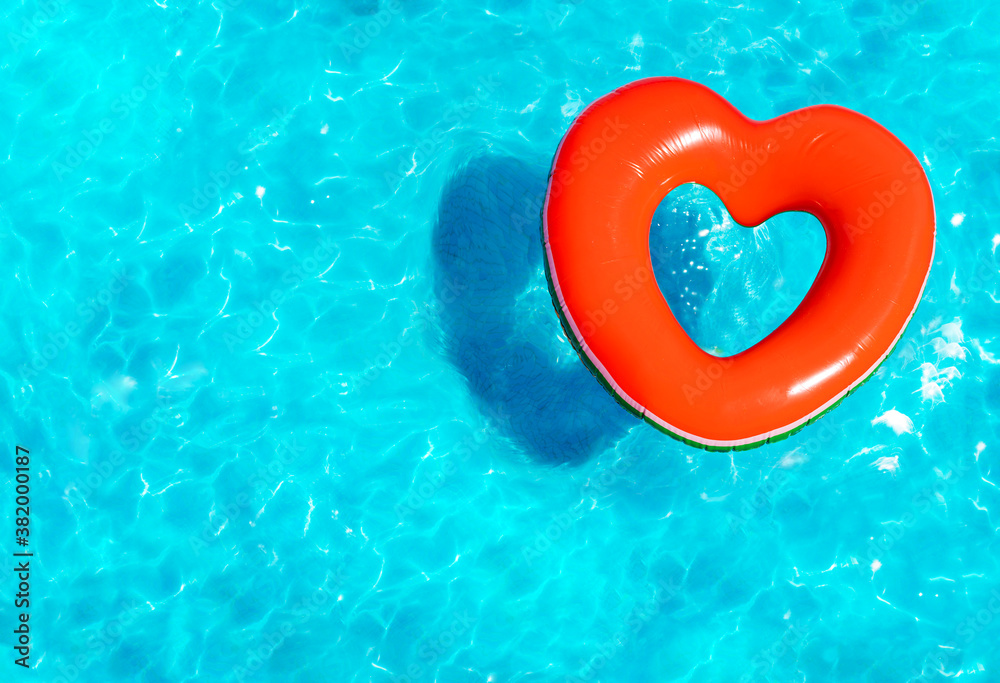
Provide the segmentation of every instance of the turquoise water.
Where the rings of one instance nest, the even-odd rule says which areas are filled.
[[[875,681],[1000,680],[1000,473],[994,471],[1000,442],[1000,149],[996,137],[999,6],[970,0],[718,3],[487,2],[256,1],[100,3],[92,0],[30,1],[2,10],[0,244],[4,259],[0,379],[6,461],[2,505],[14,513],[14,444],[31,450],[32,672],[5,661],[2,679],[58,681],[518,682],[537,681]],[[663,74],[691,78],[712,87],[752,118],[767,118],[820,101],[851,107],[889,127],[924,163],[936,200],[939,244],[923,301],[896,352],[867,384],[828,416],[782,443],[731,455],[689,449],[625,414],[588,374],[559,329],[542,274],[537,206],[556,144],[584,105],[633,79]],[[704,347],[737,352],[772,330],[803,296],[822,258],[823,235],[810,216],[782,216],[753,231],[733,225],[718,199],[690,186],[665,200],[650,238],[658,281],[685,327]],[[0,616],[9,657],[16,581],[5,559]]]

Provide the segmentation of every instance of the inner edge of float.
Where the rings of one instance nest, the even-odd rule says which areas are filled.
[[[743,439],[729,440],[708,439],[679,429],[651,412],[626,393],[607,371],[603,364],[586,343],[565,302],[556,272],[550,247],[547,217],[551,191],[547,188],[545,201],[542,211],[542,237],[546,255],[545,264],[546,277],[551,288],[556,309],[561,320],[574,337],[573,346],[590,360],[590,367],[599,373],[609,391],[640,417],[681,440],[719,450],[729,450],[762,445],[777,437],[786,437],[819,418],[867,380],[893,352],[909,325],[922,299],[930,274],[936,249],[936,220],[932,227],[931,254],[919,293],[906,319],[892,342],[874,364],[849,385],[821,406],[800,419],[774,430]],[[560,142],[553,161],[553,171],[563,147],[565,136]],[[932,205],[931,217],[936,215],[933,193],[929,192]],[[551,170],[547,181],[551,186]],[[923,172],[923,166],[918,162],[918,166]]]

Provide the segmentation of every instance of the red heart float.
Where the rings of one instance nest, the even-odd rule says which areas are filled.
[[[634,82],[594,102],[574,122],[556,151],[543,212],[546,268],[553,299],[567,335],[591,371],[626,408],[666,432],[690,444],[713,450],[743,449],[782,439],[824,414],[868,378],[896,345],[921,298],[933,257],[935,228],[933,200],[927,179],[916,157],[891,133],[864,115],[837,106],[816,105],[762,123],[746,118],[721,97],[700,84],[676,78],[654,78]],[[656,208],[670,191],[684,183],[699,183],[719,195],[738,224],[754,227],[780,212],[805,211],[817,217],[825,229],[828,247],[823,265],[802,303],[778,329],[750,349],[726,359],[710,355],[696,345],[677,322],[655,281],[649,248],[650,225]]]

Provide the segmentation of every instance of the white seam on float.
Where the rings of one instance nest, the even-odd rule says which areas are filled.
[[[543,216],[543,223],[545,227],[545,241],[546,257],[549,262],[549,273],[563,317],[566,319],[577,342],[585,354],[591,361],[600,374],[611,387],[613,392],[644,416],[647,414],[646,408],[630,396],[611,376],[603,364],[592,351],[584,339],[565,302],[555,269],[551,252],[548,241],[548,234],[547,221]]]

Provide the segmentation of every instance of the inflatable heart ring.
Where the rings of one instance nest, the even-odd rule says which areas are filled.
[[[786,437],[827,412],[864,381],[892,351],[919,303],[933,258],[935,229],[933,200],[927,179],[916,157],[891,133],[865,116],[837,106],[819,105],[760,122],[749,120],[707,87],[673,77],[636,81],[594,102],[575,120],[559,146],[550,175],[543,218],[543,232],[550,289],[565,330],[586,365],[623,406],[664,431],[692,445],[713,450],[746,449]],[[699,183],[720,196],[736,222],[753,227],[781,212],[800,211],[815,215],[824,227],[828,247],[822,267],[802,303],[778,329],[750,349],[725,359],[699,349],[678,323],[655,282],[649,247],[650,224],[656,208],[670,191],[684,183]]]

